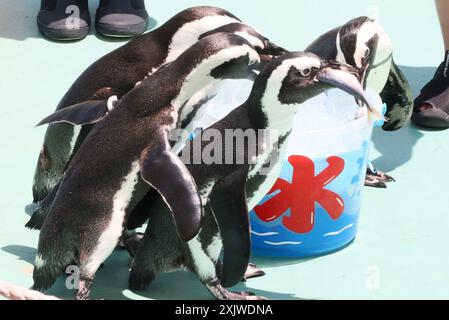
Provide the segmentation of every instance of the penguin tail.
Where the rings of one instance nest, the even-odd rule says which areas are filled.
[[[151,283],[155,278],[155,273],[150,270],[151,269],[145,268],[141,268],[135,267],[133,264],[133,267],[130,273],[129,280],[129,287],[131,290],[138,291],[144,291]]]
[[[75,250],[66,250],[66,248],[62,248],[62,245],[57,242],[59,241],[49,241],[45,243],[50,246],[45,247],[45,253],[39,253],[36,257],[33,273],[33,279],[34,281],[33,290],[42,291],[50,288],[61,274],[65,273],[65,268],[76,261]]]
[[[144,252],[139,251],[132,263],[129,279],[129,286],[131,290],[140,291],[144,291],[151,283],[155,278],[156,273],[154,267],[153,263],[148,256],[143,253]]]
[[[42,203],[33,213],[31,217],[27,223],[26,223],[25,227],[32,230],[39,230],[41,229],[44,222],[49,213],[50,207],[49,205],[46,206]]]
[[[46,219],[49,214],[51,206],[55,197],[60,184],[58,183],[50,192],[39,205],[37,209],[33,213],[30,219],[26,224],[25,227],[32,230],[40,230],[42,227]]]

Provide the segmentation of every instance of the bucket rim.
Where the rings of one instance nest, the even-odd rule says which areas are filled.
[[[344,123],[338,127],[334,127],[325,129],[307,130],[301,131],[303,130],[295,130],[294,135],[307,135],[312,134],[327,133],[331,132],[336,133],[344,133],[347,131],[351,131],[355,130],[362,131],[369,129],[374,129],[374,122],[370,123],[367,115],[352,121],[348,123]]]

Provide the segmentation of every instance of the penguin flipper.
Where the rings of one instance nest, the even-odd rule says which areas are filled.
[[[80,125],[93,124],[103,119],[110,110],[109,105],[109,100],[91,100],[73,105],[59,110],[44,119],[36,125],[39,126],[47,124],[58,123],[68,123],[74,125]]]
[[[33,213],[30,219],[24,227],[34,230],[40,230],[42,227],[49,213],[51,206],[59,188],[60,182],[53,187],[53,188],[39,205],[39,206]]]
[[[382,100],[387,106],[385,117],[390,120],[384,124],[382,128],[387,131],[393,131],[402,128],[408,121],[411,117],[413,110],[413,94],[409,83],[402,72],[392,59],[390,71],[386,84],[380,94]]]
[[[308,52],[313,53],[323,58],[328,59],[334,59],[337,55],[337,48],[336,43],[337,35],[342,26],[339,26],[323,34],[313,41],[304,51]]]
[[[161,143],[147,147],[142,153],[140,157],[140,169],[143,180],[149,184],[159,192],[173,214],[178,233],[181,239],[186,242],[192,239],[199,233],[202,213],[202,206],[201,201],[196,184],[188,169],[177,155],[173,153],[167,140],[161,137]]]
[[[247,170],[245,169],[229,175],[215,185],[210,196],[210,206],[217,222],[222,240],[223,248],[223,261],[221,279],[221,284],[225,287],[230,287],[235,285],[243,279],[249,263],[251,248],[251,242],[249,220],[248,210],[246,196],[246,184]]]

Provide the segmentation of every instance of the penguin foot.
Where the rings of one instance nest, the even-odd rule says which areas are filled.
[[[232,292],[224,288],[221,284],[219,278],[207,284],[205,284],[208,289],[215,298],[219,300],[267,300],[267,298],[255,295],[255,293],[249,292]]]
[[[123,235],[121,241],[119,245],[122,248],[126,249],[129,253],[131,257],[135,257],[139,248],[144,235],[143,233],[133,232],[129,232],[131,233],[125,234]]]
[[[75,300],[90,300],[89,295],[90,297],[91,288],[93,280],[93,278],[91,279],[80,279],[79,282],[79,287],[77,291],[75,296]]]
[[[396,181],[394,178],[383,172],[382,171],[367,169],[367,171],[365,179],[365,186],[373,187],[378,188],[387,188],[387,183]]]
[[[254,263],[249,263],[247,269],[243,278],[240,282],[245,282],[249,279],[260,277],[265,275],[266,273],[261,269],[257,268],[257,267]],[[216,266],[216,273],[217,275],[221,275],[222,271],[222,263],[221,261],[217,261]]]
[[[229,296],[230,299],[228,300],[255,300],[257,301],[268,300],[267,298],[259,296],[256,296],[255,293],[251,292],[230,292],[231,296]]]
[[[257,267],[255,264],[251,263],[249,263],[245,274],[243,280],[242,278],[242,282],[246,282],[248,279],[260,277],[265,275],[265,273],[262,269],[258,268]]]

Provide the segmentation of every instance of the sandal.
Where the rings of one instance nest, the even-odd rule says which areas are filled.
[[[443,77],[444,64],[442,63],[437,70],[432,80],[423,87],[419,96],[415,99],[414,106],[414,111],[412,117],[413,122],[418,125],[433,128],[449,128],[449,77]]]
[[[101,0],[96,14],[96,26],[97,32],[105,36],[114,37],[132,37],[143,33],[146,29],[148,24],[149,16],[145,6],[144,0]]]
[[[88,34],[90,26],[90,15],[87,0],[41,0],[41,5],[40,10],[37,16],[37,22],[38,28],[42,35],[50,39],[59,41],[64,40],[79,40],[84,38]]]

